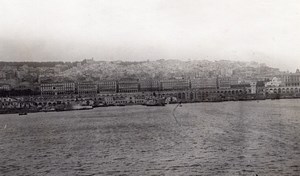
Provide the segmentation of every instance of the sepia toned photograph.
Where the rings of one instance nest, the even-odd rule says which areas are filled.
[[[31,0],[0,0],[0,176],[300,176],[300,0],[295,0]]]

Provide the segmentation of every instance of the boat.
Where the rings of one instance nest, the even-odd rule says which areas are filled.
[[[27,112],[22,112],[20,113],[18,114],[20,115],[27,115]]]
[[[94,107],[107,107],[108,105],[104,103],[98,103],[93,106]]]
[[[55,111],[55,108],[43,108],[42,107],[41,112],[51,112]]]
[[[280,99],[280,94],[277,93],[277,94],[271,96],[271,100],[276,100]]]
[[[148,100],[145,104],[147,106],[165,106],[165,102],[163,100],[151,99],[152,100]]]
[[[74,104],[72,105],[60,105],[55,107],[55,110],[58,111],[65,111],[80,110],[86,110],[93,109],[93,106],[87,105]]]
[[[93,106],[84,105],[86,106],[80,105],[76,105],[72,106],[71,110],[86,110],[93,109]]]

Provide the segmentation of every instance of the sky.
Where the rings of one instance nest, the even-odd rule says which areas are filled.
[[[165,59],[196,60],[227,60],[256,61],[285,70],[294,71],[300,67],[300,0],[294,0],[154,0],[0,0],[0,61],[74,61],[93,58],[97,60],[118,60],[135,61]]]

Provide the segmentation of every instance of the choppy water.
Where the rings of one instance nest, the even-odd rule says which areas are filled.
[[[12,115],[0,115],[0,175],[141,175],[266,175],[300,175],[300,100],[268,100],[264,101],[186,104],[176,109],[175,115],[181,125],[177,125],[172,113],[174,105],[168,105],[164,107],[148,107],[138,106],[98,108],[88,111],[59,112],[30,114],[26,116]]]

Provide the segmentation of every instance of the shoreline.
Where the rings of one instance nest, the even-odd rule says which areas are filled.
[[[38,113],[45,112],[43,113],[53,112],[72,111],[77,111],[90,110],[98,108],[109,107],[118,107],[131,106],[136,105],[145,106],[147,105],[139,104],[125,104],[122,106],[116,105],[98,106],[93,106],[92,108],[86,109],[73,109],[55,110],[48,110],[29,109],[0,109],[0,117],[1,115],[10,114],[19,114],[26,113],[27,116],[27,113]],[[249,99],[231,100],[226,100],[208,101],[185,101],[173,103],[164,104],[166,105],[171,104],[176,104],[180,103],[183,104],[192,103],[190,104],[199,103],[216,103],[231,102],[235,102],[242,101],[240,102],[249,101],[259,101],[272,100],[291,99],[300,99],[300,97],[283,97],[279,98],[274,98],[256,99]]]

